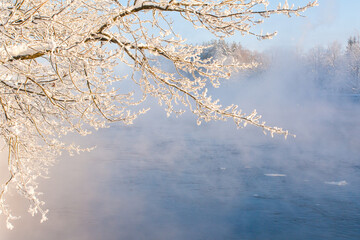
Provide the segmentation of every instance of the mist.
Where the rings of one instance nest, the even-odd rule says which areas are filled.
[[[41,182],[44,202],[50,210],[47,222],[40,224],[39,216],[34,218],[25,213],[27,203],[14,194],[12,203],[15,215],[20,213],[23,218],[14,222],[15,228],[12,232],[5,229],[5,224],[0,224],[0,235],[3,240],[24,239],[32,240],[59,239],[77,240],[114,239],[144,239],[148,240],[185,239],[360,239],[360,188],[360,124],[360,99],[358,95],[324,93],[313,80],[313,74],[307,67],[308,63],[294,50],[274,49],[265,53],[269,60],[269,66],[263,71],[249,75],[238,74],[222,82],[220,89],[209,89],[214,97],[221,99],[223,105],[236,103],[248,114],[255,108],[269,125],[281,127],[297,136],[285,139],[281,136],[272,137],[263,134],[262,130],[250,126],[238,131],[232,122],[210,122],[197,126],[195,117],[188,112],[178,118],[174,116],[167,118],[165,111],[154,102],[148,102],[152,110],[129,126],[112,126],[85,138],[74,137],[73,141],[86,146],[98,146],[94,151],[73,157],[63,155],[50,171],[50,178]]]

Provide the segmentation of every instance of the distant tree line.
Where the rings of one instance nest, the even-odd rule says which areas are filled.
[[[311,76],[308,76],[314,83],[317,88],[323,90],[337,93],[360,94],[360,36],[351,36],[348,40],[345,48],[338,42],[334,42],[327,47],[317,46],[302,54],[298,53],[299,66],[304,66],[306,71]],[[200,57],[202,59],[217,60],[222,59],[229,62],[235,60],[239,63],[248,64],[254,63],[254,67],[247,69],[241,72],[241,76],[250,77],[256,74],[264,72],[272,66],[272,62],[271,57],[264,53],[249,50],[245,48],[239,43],[229,43],[223,40],[214,40],[203,44],[205,48]]]
[[[208,42],[202,43],[205,48],[199,57],[203,60],[208,59],[209,61],[216,60],[222,60],[225,62],[237,62],[238,64],[242,64],[246,65],[249,64],[254,66],[247,68],[243,69],[240,74],[247,76],[251,74],[257,73],[264,69],[265,57],[264,55],[256,51],[252,51],[243,47],[240,43],[234,42],[230,43],[223,40],[213,40]]]
[[[227,42],[223,40],[212,40],[214,41],[207,42],[202,45],[207,46],[207,48],[202,52],[201,57],[202,59],[213,58],[217,59],[226,58],[232,58],[241,63],[248,63],[257,61],[261,60],[262,55],[257,52],[253,51],[251,51],[245,48],[239,43],[234,42],[230,43]]]
[[[316,47],[310,50],[307,55],[308,67],[312,73],[313,79],[318,87],[325,90],[344,93],[351,93],[360,94],[360,41],[359,36],[353,36],[348,39],[347,45],[344,49],[339,42],[334,42],[325,48],[323,47]]]

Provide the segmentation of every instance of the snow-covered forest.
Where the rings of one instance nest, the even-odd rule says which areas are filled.
[[[313,74],[313,79],[317,86],[321,89],[332,92],[354,94],[360,93],[360,49],[359,36],[350,36],[347,43],[342,43],[334,42],[326,47],[315,47],[309,51],[306,56],[308,60],[308,67]]]
[[[327,46],[316,46],[308,50],[304,50],[298,49],[291,51],[292,58],[296,60],[297,67],[302,69],[309,79],[307,81],[308,87],[318,89],[319,93],[336,94],[360,94],[360,38],[357,34],[348,38],[348,42],[344,43],[334,42]],[[208,47],[201,56],[203,58],[226,59],[234,59],[242,63],[258,63],[256,67],[239,72],[238,78],[246,80],[272,69],[274,66],[273,62],[278,60],[279,56],[273,57],[275,51],[281,52],[281,49],[276,49],[270,52],[260,52],[248,50],[239,43],[229,43],[221,40],[217,41],[216,40],[203,44]],[[289,64],[288,66],[284,65],[284,69],[289,68],[294,68]]]

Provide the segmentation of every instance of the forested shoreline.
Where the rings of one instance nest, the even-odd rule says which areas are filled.
[[[292,58],[296,60],[297,67],[302,67],[305,71],[309,80],[318,90],[322,90],[330,93],[353,94],[360,94],[360,36],[350,36],[347,43],[334,42],[326,46],[317,46],[305,51],[298,51],[291,50]],[[252,68],[239,73],[241,79],[251,78],[253,76],[268,70],[273,66],[274,59],[269,52],[264,52],[252,51],[243,47],[240,43],[230,43],[223,40],[205,42],[203,45],[207,47],[202,54],[200,58],[207,59],[217,59],[232,60],[234,59],[240,63],[248,64],[253,63],[258,63]]]

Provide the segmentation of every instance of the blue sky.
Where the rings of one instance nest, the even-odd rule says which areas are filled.
[[[278,35],[274,39],[270,40],[259,41],[255,38],[251,36],[242,36],[239,34],[228,39],[230,41],[234,41],[239,42],[246,47],[253,50],[264,50],[275,47],[294,47],[302,49],[308,49],[315,46],[321,45],[325,46],[334,41],[337,41],[344,45],[350,36],[360,34],[360,16],[359,12],[360,6],[360,0],[318,0],[320,6],[307,10],[303,15],[307,17],[295,17],[289,18],[282,15],[275,15],[264,23],[260,28],[267,32],[278,31]],[[180,29],[184,37],[193,42],[204,42],[215,38],[211,35],[205,33],[200,30],[193,30],[189,31],[189,26],[183,25]],[[295,6],[307,4],[308,0],[288,0],[290,6],[293,2]],[[281,1],[275,0],[269,0],[272,5],[276,6]]]

